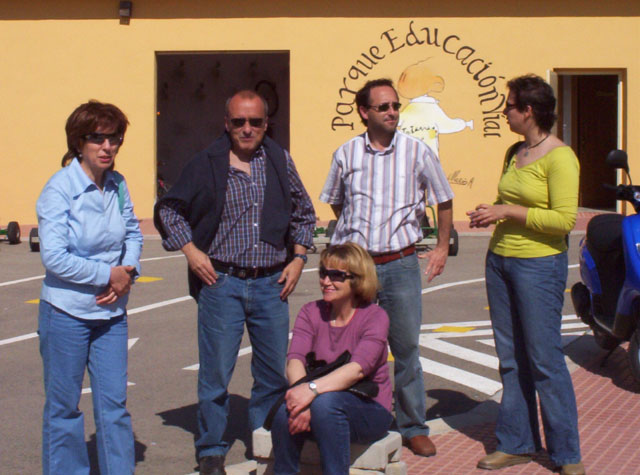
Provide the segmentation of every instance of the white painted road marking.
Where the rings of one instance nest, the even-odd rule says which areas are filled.
[[[443,340],[435,334],[421,334],[419,338],[419,342],[421,346],[441,353],[461,359],[473,362],[486,367],[497,370],[499,366],[499,361],[497,357],[481,352],[469,349]]]
[[[0,346],[29,339],[37,337],[39,335],[35,332],[19,336],[6,339],[2,340],[0,340]]]
[[[502,387],[501,383],[495,381],[458,368],[446,365],[420,356],[420,361],[423,371],[428,374],[434,375],[471,388],[488,395],[492,395],[498,392]]]
[[[132,315],[143,312],[166,306],[190,300],[193,298],[190,296],[184,296],[177,298],[171,299],[156,303],[131,309],[127,311],[127,315]],[[27,334],[2,340],[0,340],[0,346],[37,337],[38,335],[36,332]]]

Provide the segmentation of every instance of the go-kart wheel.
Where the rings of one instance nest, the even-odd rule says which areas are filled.
[[[449,246],[448,255],[451,256],[457,256],[459,249],[459,236],[457,230],[455,230],[452,226],[451,231],[451,235],[449,237],[453,239],[453,243],[450,243]]]
[[[640,329],[636,329],[630,341],[628,352],[630,363],[631,370],[634,377],[640,383]]]
[[[612,336],[597,328],[593,328],[593,332],[595,340],[599,347],[605,350],[612,350],[618,346],[621,341]]]
[[[39,228],[35,227],[30,230],[29,237],[29,244],[31,252],[39,252],[40,248],[38,229]]]
[[[10,244],[16,244],[20,243],[20,228],[18,222],[13,221],[8,223],[7,230],[7,234],[8,240]]]

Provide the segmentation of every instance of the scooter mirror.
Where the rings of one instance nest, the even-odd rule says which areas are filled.
[[[613,150],[606,156],[606,162],[609,167],[626,170],[624,171],[629,175],[628,158],[627,153],[622,150]]]

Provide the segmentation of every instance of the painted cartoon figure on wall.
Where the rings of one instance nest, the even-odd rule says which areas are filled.
[[[428,59],[408,66],[402,73],[398,81],[398,93],[411,101],[401,112],[398,128],[403,132],[418,138],[425,142],[439,158],[439,135],[461,132],[467,127],[473,131],[473,120],[466,121],[460,118],[450,119],[438,103],[440,102],[429,94],[442,92],[446,86],[444,78],[433,73],[427,64]]]

